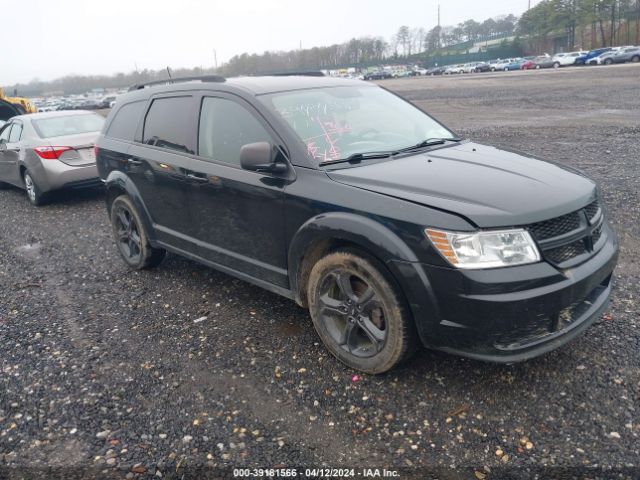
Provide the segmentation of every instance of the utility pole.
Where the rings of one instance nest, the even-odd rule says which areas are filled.
[[[437,42],[437,48],[440,48],[441,29],[440,12],[440,3],[438,3],[437,17],[438,21],[437,22],[438,32],[437,37],[438,35]]]
[[[213,49],[214,61],[214,67],[216,71],[218,67],[217,57],[217,53],[215,48]]]

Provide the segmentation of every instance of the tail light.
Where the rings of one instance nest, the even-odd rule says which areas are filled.
[[[34,150],[39,157],[43,159],[52,160],[56,160],[65,152],[73,149],[72,147],[56,146],[43,146],[41,147],[35,147]]]
[[[94,154],[94,156],[97,160],[99,152],[99,147],[96,145],[94,145],[93,148]]]

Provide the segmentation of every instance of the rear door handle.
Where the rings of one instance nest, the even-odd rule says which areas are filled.
[[[127,161],[128,164],[136,166],[142,165],[144,163],[141,161],[130,158],[128,158]]]
[[[210,180],[206,177],[200,176],[195,174],[189,173],[188,175],[187,173],[187,178],[200,182],[204,183],[209,181]]]

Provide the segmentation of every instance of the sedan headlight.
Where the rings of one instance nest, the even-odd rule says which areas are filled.
[[[427,228],[424,232],[440,253],[455,267],[469,269],[493,268],[528,264],[540,261],[540,254],[530,234],[526,230],[520,229],[485,231],[467,233],[463,232],[452,232]]]

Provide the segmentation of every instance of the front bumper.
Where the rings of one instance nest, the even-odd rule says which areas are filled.
[[[606,242],[589,260],[570,269],[560,270],[545,262],[517,267],[481,270],[465,270],[437,267],[423,264],[395,261],[393,266],[403,279],[401,283],[411,307],[421,339],[426,346],[477,359],[506,363],[521,361],[540,355],[561,346],[586,330],[607,308],[611,287],[612,273],[617,262],[618,246],[614,233],[606,226]]]

